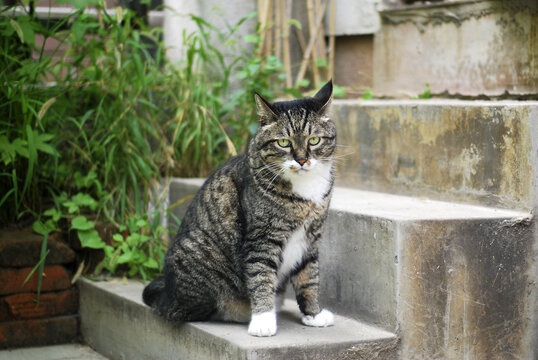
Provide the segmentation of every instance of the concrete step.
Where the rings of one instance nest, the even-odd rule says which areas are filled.
[[[448,1],[425,5],[417,5],[396,9],[389,9],[380,12],[382,24],[374,39],[374,94],[390,96],[415,96],[425,91],[428,83],[432,93],[441,94],[476,96],[480,95],[499,96],[504,94],[519,95],[531,95],[535,99],[538,92],[538,67],[536,61],[538,50],[536,39],[538,33],[537,2],[532,0],[512,1],[481,0],[477,1]]]
[[[531,213],[445,202],[336,187],[320,247],[321,285],[322,304],[342,315],[375,323],[401,336],[400,358],[404,359],[421,357],[444,358],[496,358],[497,354],[507,350],[522,358],[533,358],[538,338],[535,311],[537,293],[535,285],[538,279]],[[202,183],[201,179],[175,179],[170,186],[170,202],[188,199]],[[188,200],[175,208],[176,214],[181,217],[187,205]]]
[[[384,326],[401,337],[401,359],[425,358],[498,358],[500,353],[510,353],[521,358],[534,358],[538,336],[534,322],[537,300],[536,283],[538,279],[536,251],[533,247],[534,241],[532,217],[529,213],[444,202],[341,188],[336,188],[320,251],[322,298],[324,304],[339,313],[362,318]]]
[[[370,325],[342,316],[336,316],[334,326],[326,328],[314,328],[303,326],[300,321],[300,313],[296,304],[287,300],[278,318],[278,331],[276,336],[267,338],[259,338],[248,335],[246,324],[234,324],[211,322],[198,322],[175,324],[167,322],[153,313],[151,309],[142,303],[141,296],[143,284],[135,281],[126,281],[94,282],[84,279],[79,280],[80,298],[81,331],[85,341],[101,353],[114,360],[125,359],[135,360],[140,359],[227,359],[231,360],[250,359],[395,359],[398,340],[394,334]]]
[[[65,344],[63,345],[56,345],[39,347],[25,348],[9,350],[4,350],[0,351],[0,360],[107,360],[107,358],[96,352],[86,345],[76,344]]]
[[[366,190],[452,201],[456,201],[503,208],[530,210],[534,204],[533,174],[537,175],[536,155],[538,134],[538,101],[472,101],[431,99],[427,100],[375,100],[371,101],[335,100],[332,106],[332,117],[337,124],[340,157],[338,159],[337,184]]]

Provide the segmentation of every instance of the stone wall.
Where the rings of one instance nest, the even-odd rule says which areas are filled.
[[[0,232],[0,349],[29,346],[37,346],[64,343],[75,341],[78,335],[78,293],[76,287],[71,284],[71,268],[75,260],[75,252],[63,242],[59,233],[48,238],[48,254],[42,280],[40,298],[37,297],[38,281],[37,270],[25,284],[25,279],[39,261],[39,256],[43,238],[28,231],[4,230]]]

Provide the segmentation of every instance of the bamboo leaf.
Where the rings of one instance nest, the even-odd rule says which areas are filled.
[[[14,19],[10,19],[10,23],[12,27],[13,27],[19,38],[22,44],[23,42],[24,44],[24,39],[23,32],[21,28],[18,23]]]

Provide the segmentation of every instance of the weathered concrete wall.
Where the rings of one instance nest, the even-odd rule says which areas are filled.
[[[537,121],[538,102],[501,101],[497,102],[445,100],[413,101],[342,101],[333,102],[333,118],[337,123],[341,156],[338,160],[337,183],[341,185],[371,190],[517,209],[530,210],[533,206],[532,172],[531,123]]]
[[[533,311],[532,307],[536,276],[530,276],[528,271],[532,269],[533,227],[529,218],[516,221],[495,221],[481,220],[456,222],[449,224],[431,221],[409,223],[401,226],[401,271],[399,281],[399,310],[400,330],[403,335],[401,357],[405,359],[423,359],[424,357],[438,359],[533,359],[537,355],[536,342],[537,333],[532,322]]]
[[[373,35],[362,35],[360,36],[340,36],[335,38],[335,59],[334,82],[338,85],[348,87],[345,94],[349,98],[356,97],[363,94],[367,89],[371,89],[373,84]]]
[[[510,94],[538,94],[538,7],[534,1],[476,1],[460,3],[443,3],[439,5],[399,10],[389,10],[381,12],[382,20],[381,30],[375,35],[374,54],[374,92],[379,95],[400,96],[414,96],[424,92],[428,83],[433,93],[444,93],[474,96],[483,94],[493,96],[501,95],[506,92]]]
[[[163,24],[164,32],[164,43],[167,48],[167,54],[170,60],[175,61],[179,61],[184,58],[183,31],[188,34],[198,30],[196,23],[190,20],[188,15],[191,14],[201,17],[205,20],[225,33],[228,33],[227,26],[233,26],[252,11],[256,11],[256,2],[248,0],[239,0],[224,2],[217,0],[203,0],[199,1],[187,0],[182,1],[174,0],[164,0],[164,20]],[[253,33],[256,25],[256,20],[255,18],[245,22],[240,26],[234,38],[240,41],[244,35]],[[232,51],[223,44],[215,44],[223,54],[228,54]],[[251,45],[240,42],[245,50],[249,49]]]
[[[527,307],[528,308],[530,328],[534,329],[526,335],[525,341],[529,343],[534,350],[534,354],[528,358],[538,359],[538,272],[538,222],[535,216],[534,223],[534,241],[532,251],[529,255],[531,265],[527,272],[529,279],[534,282],[534,286],[530,288]],[[534,120],[531,124],[530,129],[530,136],[532,140],[532,155],[533,173],[532,175],[534,194],[533,208],[532,213],[536,215],[538,210],[538,121]],[[531,112],[534,119],[538,119],[538,108],[534,108]]]
[[[395,240],[397,232],[396,221],[387,218],[367,216],[344,211],[333,207],[326,223],[322,241],[320,243],[320,290],[322,297],[322,303],[337,313],[360,318],[375,323],[393,331],[397,329],[396,278],[397,265],[395,262],[396,246]]]
[[[381,23],[377,8],[380,0],[335,0],[335,29],[334,34],[339,36],[344,35],[357,35],[372,34],[378,31]],[[331,34],[330,21],[330,16],[325,16],[325,34]],[[326,14],[330,14],[330,5]]]

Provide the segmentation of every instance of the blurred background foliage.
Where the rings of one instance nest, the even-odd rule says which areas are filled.
[[[46,236],[53,231],[76,232],[83,247],[105,250],[105,261],[97,268],[114,272],[120,264],[127,264],[130,275],[141,274],[144,278],[158,272],[164,255],[166,230],[160,226],[160,216],[167,214],[159,191],[167,178],[174,176],[204,176],[225,159],[243,150],[256,122],[252,94],[255,90],[272,99],[276,94],[270,89],[279,87],[280,63],[273,58],[263,58],[254,53],[238,52],[232,41],[221,51],[213,43],[227,43],[241,23],[223,31],[194,16],[199,31],[181,34],[187,50],[184,61],[173,64],[167,60],[160,28],[151,28],[131,10],[118,7],[113,13],[106,10],[102,2],[78,0],[74,5],[79,9],[62,19],[37,19],[30,6],[21,2],[2,8],[0,19],[0,210],[0,225],[34,226],[34,230]],[[98,231],[98,224],[107,224],[115,235],[108,240]],[[234,90],[229,87],[236,67],[241,69]],[[56,45],[53,54],[45,54],[47,41]],[[235,54],[232,62],[223,61],[229,54]],[[84,12],[91,4],[96,13]],[[149,202],[155,210],[148,214]]]
[[[256,130],[256,115],[252,95],[255,91],[270,99],[287,94],[300,95],[298,88],[284,88],[286,72],[280,60],[260,46],[267,25],[258,24],[255,33],[243,37],[240,45],[235,34],[244,22],[257,16],[254,12],[226,29],[216,28],[202,18],[191,15],[191,20],[197,24],[197,31],[181,34],[186,55],[180,62],[172,63],[167,59],[161,27],[148,27],[146,17],[126,7],[107,10],[103,0],[57,1],[56,5],[67,1],[75,7],[70,14],[61,18],[36,18],[34,1],[16,1],[0,9],[0,226],[32,227],[46,239],[51,232],[60,231],[75,237],[83,249],[96,249],[105,256],[92,270],[99,272],[105,269],[111,274],[120,269],[132,276],[152,277],[160,271],[167,245],[167,231],[162,225],[161,216],[169,216],[165,199],[166,180],[172,177],[203,177],[228,158],[244,150],[249,138]],[[300,86],[308,86],[308,81],[301,81]],[[42,259],[47,255],[43,246]]]

